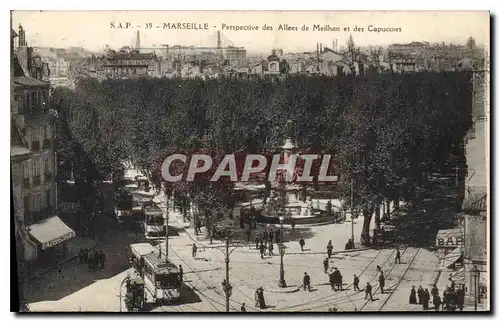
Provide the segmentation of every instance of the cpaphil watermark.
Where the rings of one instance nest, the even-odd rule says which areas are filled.
[[[232,154],[214,158],[208,154],[172,154],[164,160],[161,171],[163,179],[168,182],[191,181],[207,181],[216,182],[220,181],[241,182],[255,181],[284,182],[312,182],[316,176],[318,182],[332,182],[337,181],[337,176],[333,174],[332,157],[328,154],[271,154],[248,154],[244,155]]]

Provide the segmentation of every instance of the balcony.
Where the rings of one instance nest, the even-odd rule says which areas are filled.
[[[46,173],[44,178],[44,182],[47,183],[51,183],[52,177],[52,173]]]
[[[43,142],[43,149],[46,150],[52,148],[52,139],[44,139]]]
[[[33,141],[31,144],[31,150],[34,152],[40,152],[41,145],[40,147],[40,141],[36,140],[38,141]]]
[[[30,188],[30,179],[28,178],[24,178],[23,181],[23,187],[26,188]]]
[[[38,176],[34,176],[33,179],[33,186],[35,187],[40,185],[41,183],[41,177],[39,174]]]

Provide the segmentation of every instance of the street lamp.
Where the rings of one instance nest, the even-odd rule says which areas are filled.
[[[285,218],[282,214],[280,217],[279,215],[280,229],[280,239],[282,243],[283,241],[283,223]]]
[[[284,271],[283,258],[285,254],[285,250],[286,248],[281,242],[279,246],[280,256],[280,270],[279,287],[283,288],[287,287],[286,282],[284,278]]]
[[[478,287],[479,289],[479,280],[480,272],[479,270],[475,265],[473,269],[474,279],[474,300],[475,298],[474,305],[474,310],[477,311],[478,303],[480,303],[479,296]]]

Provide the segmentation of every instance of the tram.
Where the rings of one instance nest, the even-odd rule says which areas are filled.
[[[167,259],[161,258],[158,253],[154,252],[144,256],[144,277],[145,289],[156,303],[174,303],[179,301],[181,297],[181,287],[182,283],[179,269]]]
[[[146,239],[154,239],[165,238],[166,232],[165,221],[163,217],[163,211],[158,205],[151,201],[143,203],[144,215],[144,221],[143,223],[144,227],[144,231]]]

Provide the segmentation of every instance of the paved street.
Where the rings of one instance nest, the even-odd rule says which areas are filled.
[[[334,252],[342,250],[345,242],[351,233],[350,223],[309,227],[307,231],[305,251],[301,251],[297,241],[301,236],[286,229],[285,233],[287,250],[284,257],[285,279],[289,286],[300,286],[305,271],[311,276],[312,287],[311,292],[301,290],[294,293],[275,293],[279,276],[280,255],[276,248],[274,256],[267,256],[262,260],[253,244],[240,244],[230,255],[230,282],[234,286],[230,302],[231,310],[238,310],[242,303],[246,303],[248,311],[262,311],[254,306],[254,293],[256,288],[263,286],[268,307],[265,311],[326,311],[331,308],[335,307],[342,311],[360,310],[364,311],[389,310],[421,310],[421,306],[408,304],[409,291],[412,285],[421,285],[430,288],[437,274],[438,258],[433,254],[423,249],[410,248],[402,251],[402,264],[394,265],[394,249],[368,250],[334,254],[331,265],[339,268],[344,278],[344,291],[333,292],[328,283],[328,277],[323,270],[323,261],[326,256],[326,244],[331,238],[334,246]],[[225,311],[225,296],[220,285],[225,275],[224,248],[221,242],[197,241],[199,251],[196,259],[191,257],[192,229],[188,233],[183,233],[169,240],[169,255],[172,261],[183,266],[185,274],[184,302],[180,305],[153,307],[151,311],[201,311],[210,312]],[[79,291],[62,298],[40,299],[41,303],[30,303],[31,310],[46,310],[50,308],[55,310],[110,311],[118,311],[118,293],[119,285],[125,274],[125,263],[120,273],[116,272],[115,276],[107,276],[103,273],[89,273],[85,267],[73,267],[74,276],[92,276],[95,282]],[[360,288],[364,287],[367,281],[372,282],[375,302],[364,301],[364,294],[353,291],[351,286],[353,274],[360,276]],[[376,266],[381,266],[387,278],[386,288],[390,291],[385,294],[379,294]],[[44,277],[44,281],[51,280],[52,288],[57,289],[57,275],[50,277]],[[359,236],[361,221],[355,225],[355,234]],[[33,288],[26,292],[28,296],[37,292]],[[46,300],[59,300],[55,304]],[[296,230],[300,231],[305,228],[298,226]],[[42,287],[40,279],[38,287]]]

